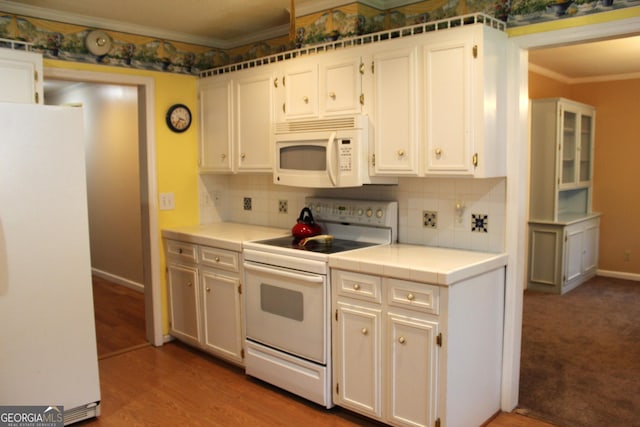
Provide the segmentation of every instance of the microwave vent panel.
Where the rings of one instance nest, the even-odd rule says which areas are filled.
[[[348,116],[350,117],[345,117],[325,119],[317,119],[305,121],[300,121],[280,122],[276,124],[276,133],[306,132],[321,131],[333,131],[345,129],[366,129],[366,116]]]

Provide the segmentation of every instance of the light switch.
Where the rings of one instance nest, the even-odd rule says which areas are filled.
[[[174,193],[170,192],[168,193],[160,193],[159,197],[160,199],[160,210],[172,210],[175,208],[174,199]]]

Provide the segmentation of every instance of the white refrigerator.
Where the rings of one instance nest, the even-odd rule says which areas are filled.
[[[82,112],[81,108],[0,103],[0,406],[49,405],[64,406],[64,425],[100,415],[100,390],[92,293]]]

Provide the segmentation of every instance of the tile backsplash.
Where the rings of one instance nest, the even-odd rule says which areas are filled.
[[[304,205],[305,197],[312,196],[354,199],[397,200],[399,205],[399,242],[406,243],[493,252],[504,252],[506,185],[506,178],[480,179],[450,178],[400,178],[398,185],[374,185],[344,189],[313,189],[289,187],[273,184],[271,175],[258,174],[244,175],[201,175],[199,180],[200,192],[200,220],[202,224],[223,221],[228,221],[285,228],[292,227]],[[429,213],[429,219],[437,218],[436,226],[425,226],[425,212]],[[247,198],[251,200],[251,210],[245,210]],[[282,201],[286,201],[287,209],[282,210]]]

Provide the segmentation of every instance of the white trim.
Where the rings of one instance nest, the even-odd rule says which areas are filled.
[[[529,71],[552,79],[562,83],[570,85],[575,84],[580,84],[611,81],[616,81],[634,79],[640,78],[640,72],[627,73],[623,74],[599,76],[572,78],[535,64],[529,64]]]
[[[640,282],[640,274],[635,273],[621,272],[605,270],[598,269],[596,273],[599,276],[615,278]]]
[[[528,96],[527,67],[523,63],[521,55],[528,56],[527,49],[619,37],[638,32],[640,25],[640,16],[614,21],[509,38],[513,51],[508,66],[508,97],[509,117],[507,121],[507,130],[510,143],[507,152],[508,175],[507,202],[506,247],[509,254],[506,283],[507,291],[505,303],[505,332],[502,387],[502,410],[511,412],[518,403],[522,311],[523,295],[525,280],[524,272],[527,264],[526,253],[526,234],[527,226],[526,217],[522,217],[522,205],[526,206],[529,192],[528,183],[528,172],[529,156],[527,148],[529,143]]]
[[[115,284],[120,285],[141,293],[144,293],[144,284],[139,283],[125,278],[117,275],[112,274],[102,270],[96,268],[92,268],[92,274]]]
[[[148,325],[147,330],[147,338],[155,347],[163,344],[162,324],[161,280],[160,255],[160,235],[158,217],[158,201],[156,169],[155,134],[155,88],[154,79],[150,77],[136,76],[114,73],[108,73],[44,67],[44,78],[54,79],[100,83],[135,85],[139,87],[144,87],[146,124],[145,140],[147,159],[147,194],[149,229],[148,242],[149,248],[150,266],[144,271],[149,271],[150,286],[145,288],[145,300],[150,299],[150,311],[145,302],[146,310],[145,318]]]

